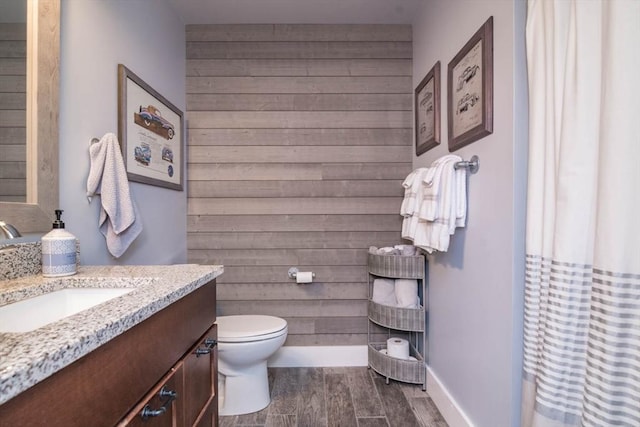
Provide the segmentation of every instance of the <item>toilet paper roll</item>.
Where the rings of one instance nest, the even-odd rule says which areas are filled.
[[[409,344],[407,340],[401,338],[394,337],[387,339],[387,354],[392,357],[405,360],[409,359]]]
[[[296,282],[300,284],[301,283],[311,283],[313,279],[313,273],[311,272],[297,272],[296,277]]]

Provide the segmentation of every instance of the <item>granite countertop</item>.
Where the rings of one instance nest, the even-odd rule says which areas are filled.
[[[184,265],[167,266],[90,266],[80,267],[76,275],[59,278],[45,278],[41,275],[31,276],[10,280],[0,280],[0,306],[63,288],[91,287],[114,288],[131,287],[135,289],[131,292],[32,331],[21,333],[0,333],[0,405],[75,361],[169,305],[222,274],[224,266]]]

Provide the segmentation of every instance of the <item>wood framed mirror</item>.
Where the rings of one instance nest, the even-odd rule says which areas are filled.
[[[59,166],[58,158],[59,70],[60,35],[60,0],[29,0],[27,11],[27,68],[26,171],[27,190],[26,203],[8,202],[0,202],[0,219],[15,226],[22,234],[48,231],[51,227],[54,209],[58,209],[59,197],[58,172]]]

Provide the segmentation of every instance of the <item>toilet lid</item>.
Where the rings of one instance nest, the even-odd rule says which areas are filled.
[[[218,338],[220,342],[249,341],[267,339],[281,335],[287,329],[287,322],[283,319],[274,316],[258,315],[234,315],[230,316],[217,316],[218,334]]]

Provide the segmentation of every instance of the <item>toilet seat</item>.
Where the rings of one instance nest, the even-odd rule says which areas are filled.
[[[231,316],[218,316],[217,320],[218,328],[218,341],[227,343],[260,341],[278,337],[287,332],[287,322],[283,319],[274,316],[258,315],[233,315]]]

